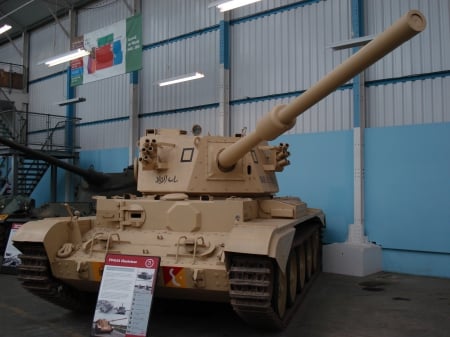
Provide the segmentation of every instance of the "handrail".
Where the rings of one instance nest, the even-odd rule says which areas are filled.
[[[13,140],[18,143],[24,145],[37,145],[38,149],[42,150],[46,147],[46,150],[65,151],[76,149],[78,146],[71,146],[70,148],[62,142],[55,141],[55,132],[59,130],[63,130],[68,123],[76,124],[81,118],[61,116],[52,114],[48,114],[33,112],[27,112],[16,110],[5,110],[0,112],[0,118],[8,128]],[[37,141],[32,139],[32,135],[38,135],[43,133],[42,141]],[[35,127],[33,130],[28,129],[30,125]]]

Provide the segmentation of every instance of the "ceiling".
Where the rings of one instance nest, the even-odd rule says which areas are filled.
[[[54,16],[59,17],[66,15],[70,9],[76,9],[95,1],[91,0],[0,0],[0,26],[7,24],[12,26],[12,29],[5,33],[0,35],[0,45],[21,36],[24,31],[29,31],[49,22],[55,21]]]

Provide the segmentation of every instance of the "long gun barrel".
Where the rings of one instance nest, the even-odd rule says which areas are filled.
[[[5,145],[20,152],[28,155],[31,157],[42,160],[76,174],[82,177],[90,184],[98,186],[103,184],[110,179],[107,175],[93,170],[85,170],[73,165],[71,165],[63,161],[39,151],[31,149],[23,145],[17,143],[7,138],[0,137],[0,143]]]
[[[423,14],[416,10],[410,10],[403,16],[373,40],[333,70],[307,90],[287,105],[277,106],[258,122],[254,131],[223,150],[218,156],[218,165],[224,170],[229,170],[248,152],[262,141],[271,141],[293,127],[298,116],[325,97],[393,50],[425,29],[426,25],[426,20]]]

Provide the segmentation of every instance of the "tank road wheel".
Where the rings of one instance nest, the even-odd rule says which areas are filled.
[[[281,272],[276,261],[266,256],[244,255],[232,255],[229,273],[230,295],[231,304],[238,315],[248,323],[255,326],[273,329],[281,329],[284,325],[284,320],[287,315],[287,307],[288,285],[286,275]]]
[[[286,274],[283,274],[277,264],[274,268],[276,268],[276,272],[274,285],[274,289],[272,299],[272,303],[274,310],[282,320],[286,312],[287,301],[288,289],[288,285],[287,283],[288,279]]]
[[[232,254],[227,255],[227,264],[229,264],[229,295],[231,304],[236,313],[246,322],[259,328],[265,328],[279,330],[285,327],[303,300],[315,277],[320,267],[321,246],[320,239],[320,222],[312,220],[301,224],[297,230],[286,266],[286,273],[282,272],[275,259],[264,255]],[[316,271],[312,271],[315,265]]]
[[[306,255],[306,280],[308,281],[311,279],[313,267],[313,253],[311,241],[310,239],[307,239],[304,244],[305,245]]]
[[[286,274],[288,282],[287,295],[287,306],[290,307],[295,303],[298,285],[298,261],[297,255],[295,250],[291,250],[288,260],[286,270]]]
[[[298,277],[297,288],[297,292],[301,292],[305,285],[306,281],[306,257],[305,248],[304,244],[302,244],[296,248],[298,265]]]
[[[316,231],[315,231],[310,240],[311,240],[312,252],[312,272],[314,273],[320,270],[320,260],[321,256],[320,251],[320,231],[318,230]]]

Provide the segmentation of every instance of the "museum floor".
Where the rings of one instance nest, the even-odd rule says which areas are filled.
[[[154,302],[150,322],[149,335],[156,337],[220,336],[225,337],[243,336],[250,337],[254,336],[349,337],[447,337],[450,333],[450,279],[430,278],[383,272],[363,278],[321,273],[287,328],[281,332],[270,332],[258,330],[248,326],[237,317],[229,305],[182,301],[158,300]],[[23,290],[14,275],[0,274],[0,335],[7,337],[89,337],[92,313],[75,314],[43,301]]]

